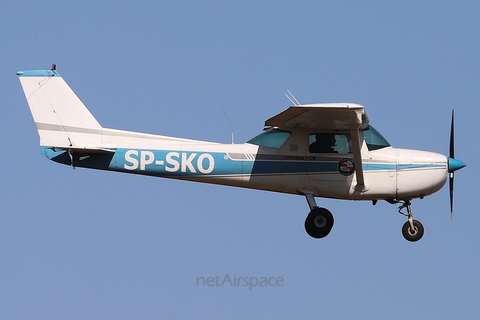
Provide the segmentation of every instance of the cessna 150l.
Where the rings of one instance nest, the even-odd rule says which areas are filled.
[[[401,204],[398,211],[409,218],[402,228],[402,235],[409,241],[418,241],[423,235],[424,229],[421,223],[412,218],[411,199],[426,197],[440,190],[449,175],[451,212],[453,201],[453,173],[466,165],[454,158],[453,135],[453,111],[449,157],[433,152],[393,148],[370,124],[363,106],[351,103],[338,103],[295,105],[267,120],[264,132],[244,144],[223,144],[103,128],[67,84],[53,66],[51,70],[34,70],[17,72],[40,137],[41,153],[53,161],[74,167],[81,167],[178,179],[295,194],[305,196],[311,211],[305,221],[305,228],[308,234],[316,239],[329,235],[335,220],[329,210],[317,206],[315,197],[354,200],[372,200],[374,205],[378,200],[385,200],[393,204]]]

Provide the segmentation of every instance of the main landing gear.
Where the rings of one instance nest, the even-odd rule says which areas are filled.
[[[403,225],[402,229],[402,233],[405,239],[411,242],[415,242],[419,240],[423,237],[424,233],[424,228],[422,224],[418,221],[413,219],[410,206],[412,205],[408,199],[399,207],[398,211],[399,213],[408,217],[408,221]],[[407,209],[407,213],[400,211],[405,208]]]
[[[326,237],[330,232],[334,224],[334,220],[333,216],[330,211],[324,208],[316,207],[310,211],[305,221],[305,228],[307,233],[312,237],[317,239]]]
[[[330,232],[333,227],[334,221],[333,216],[329,210],[317,206],[313,194],[306,194],[306,197],[311,210],[307,217],[305,221],[305,228],[307,233],[312,237],[317,239],[326,237]]]

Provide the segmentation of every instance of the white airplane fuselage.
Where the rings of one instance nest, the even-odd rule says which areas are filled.
[[[70,156],[66,150],[69,146],[56,152],[47,146],[42,147],[47,157],[58,162],[77,167],[83,167],[216,184],[295,194],[304,194],[304,190],[309,190],[314,196],[330,198],[358,200],[409,199],[424,197],[441,189],[446,181],[448,173],[448,160],[446,156],[431,152],[394,148],[389,146],[370,152],[364,142],[362,146],[362,156],[365,184],[364,188],[358,188],[356,178],[352,171],[346,173],[342,164],[353,163],[353,155],[332,153],[326,154],[313,154],[308,152],[308,130],[298,130],[294,132],[281,148],[269,148],[248,143],[242,144],[224,144],[190,140],[103,128],[100,132],[92,132],[92,140],[101,140],[103,149],[111,152],[100,151],[94,152],[74,149]]]

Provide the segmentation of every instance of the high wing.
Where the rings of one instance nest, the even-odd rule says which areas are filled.
[[[363,106],[352,103],[331,103],[327,104],[312,104],[293,106],[265,121],[265,127],[299,128],[327,130],[350,130],[352,137],[357,184],[360,189],[364,189],[365,187],[362,163],[361,148],[363,140],[361,142],[359,131],[368,128],[369,120]]]
[[[265,121],[265,126],[293,128],[296,127],[332,130],[336,130],[356,128],[367,129],[369,121],[363,106],[351,103],[330,103],[328,104],[312,104],[293,106],[269,119]]]

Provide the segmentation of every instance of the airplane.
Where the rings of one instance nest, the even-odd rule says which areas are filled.
[[[51,70],[33,70],[17,72],[40,137],[41,154],[49,159],[62,164],[71,166],[185,180],[300,195],[305,197],[310,209],[305,221],[305,230],[311,237],[319,239],[328,236],[334,224],[334,218],[330,211],[317,205],[315,197],[352,200],[369,200],[375,205],[379,199],[394,204],[400,204],[398,211],[408,218],[402,228],[403,237],[411,243],[420,240],[424,233],[424,226],[412,217],[411,201],[418,198],[422,199],[440,190],[449,178],[450,194],[450,210],[453,214],[453,188],[454,172],[467,165],[454,158],[454,120],[452,115],[449,157],[434,152],[395,148],[372,126],[363,106],[355,103],[341,103],[301,104],[297,103],[265,121],[265,127],[262,133],[243,144],[224,144],[113,129],[102,127],[52,65]]]

